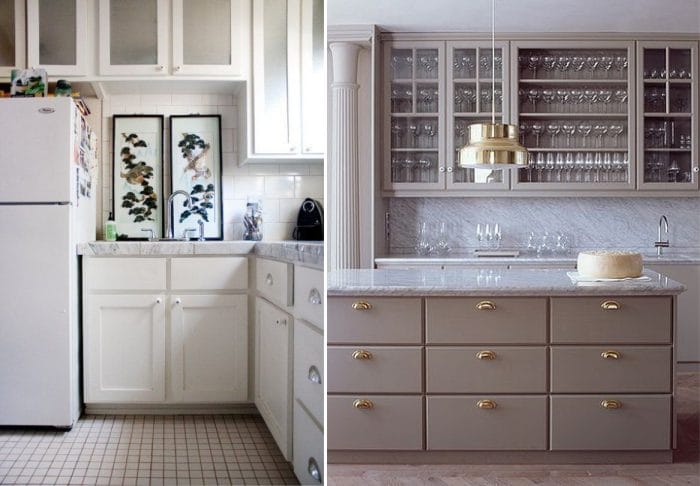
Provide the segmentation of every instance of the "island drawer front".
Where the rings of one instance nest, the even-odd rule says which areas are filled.
[[[427,396],[427,450],[547,450],[547,396]],[[497,405],[492,409],[479,409],[478,402],[491,399]]]
[[[543,347],[509,347],[501,346],[485,347],[426,347],[426,383],[427,393],[546,393],[547,348]]]
[[[89,290],[107,290],[111,291],[126,290],[163,290],[167,288],[166,275],[166,258],[111,258],[85,258],[86,281]]]
[[[294,303],[295,309],[299,316],[307,320],[322,329],[324,325],[324,317],[323,313],[325,298],[323,275],[323,270],[317,270],[296,265],[294,271]]]
[[[551,397],[551,450],[668,450],[671,446],[671,397],[667,395],[563,395]],[[617,409],[609,409],[602,406],[603,400],[618,400],[622,406]]]
[[[291,264],[281,262],[267,259],[258,258],[256,261],[256,289],[265,298],[283,307],[292,306],[293,272]]]
[[[373,449],[378,450],[421,450],[423,439],[423,400],[422,396],[350,395],[341,396],[332,395],[327,397],[327,446],[329,450]],[[365,400],[371,403],[372,408],[364,409],[355,407],[356,400]]]
[[[553,297],[551,301],[551,342],[556,343],[580,343],[584,344],[599,343],[628,343],[632,344],[649,343],[672,343],[672,297],[583,297],[561,298]],[[607,303],[619,304],[619,310],[606,310],[602,307]]]
[[[328,301],[328,311],[327,336],[328,343],[343,344],[365,343],[372,344],[422,344],[422,303],[420,298],[384,298],[362,297],[330,297]]]
[[[489,343],[498,344],[511,344],[546,343],[547,319],[547,298],[446,298],[434,297],[426,299],[426,339],[428,343],[463,344]],[[491,303],[495,308],[489,309]]]
[[[297,400],[305,406],[319,423],[323,423],[325,374],[324,369],[324,344],[323,335],[312,326],[301,320],[295,320],[294,325],[294,393]]]
[[[246,290],[248,286],[248,259],[244,257],[197,257],[195,258],[172,258],[171,263],[171,289],[176,290]]]
[[[672,351],[670,346],[552,346],[551,351],[551,387],[553,393],[671,393]]]
[[[329,393],[422,393],[422,347],[391,347],[357,346],[349,347],[329,346],[327,350],[328,370],[328,381],[327,388]]]

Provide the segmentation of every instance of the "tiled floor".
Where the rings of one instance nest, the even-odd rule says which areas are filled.
[[[70,433],[37,428],[0,428],[0,484],[160,485],[203,484],[265,485],[298,484],[290,467],[282,455],[262,419],[255,415],[117,416],[88,415],[81,418]]]

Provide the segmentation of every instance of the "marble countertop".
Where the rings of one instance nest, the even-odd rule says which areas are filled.
[[[77,251],[79,255],[97,257],[120,256],[164,256],[211,255],[232,255],[255,254],[262,257],[276,259],[307,266],[322,269],[324,261],[324,249],[323,242],[285,241],[262,241],[258,242],[248,241],[163,242],[129,241],[110,242],[104,241],[95,241],[78,245]]]
[[[467,269],[381,269],[339,270],[328,273],[328,296],[360,296],[365,295],[388,296],[495,296],[500,295],[539,296],[604,295],[608,296],[627,295],[675,295],[685,291],[685,286],[653,271],[645,270],[644,274],[652,280],[573,284],[565,269],[521,269],[517,268],[501,269]]]

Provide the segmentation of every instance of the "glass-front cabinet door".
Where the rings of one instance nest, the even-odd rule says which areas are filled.
[[[675,190],[698,190],[698,152],[697,139],[698,133],[697,52],[697,42],[640,42],[638,44],[638,93],[637,97],[638,115],[638,130],[637,134],[639,159],[638,185],[640,189]]]
[[[387,191],[444,189],[446,169],[444,126],[445,101],[444,78],[445,42],[398,42],[384,43],[383,82],[383,141],[383,189]]]
[[[28,66],[46,69],[48,75],[52,77],[59,76],[77,76],[86,74],[87,36],[87,0],[27,0],[27,56]]]
[[[529,166],[513,171],[513,189],[520,190],[633,190],[635,186],[634,105],[635,96],[634,73],[634,42],[560,41],[534,42],[518,41],[511,44],[512,102],[519,126],[521,142],[529,151]]]
[[[0,77],[9,77],[12,69],[25,67],[25,4],[23,0],[0,0]]]
[[[507,67],[508,53],[507,41],[496,43],[495,58],[490,43],[478,42],[447,42],[446,123],[446,169],[447,175],[446,182],[448,190],[485,190],[508,189],[510,185],[508,174],[502,170],[460,168],[457,163],[460,149],[468,143],[468,126],[475,123],[492,122],[492,108],[495,109],[495,117],[497,124],[508,119],[509,111]],[[491,81],[495,73],[495,84]]]

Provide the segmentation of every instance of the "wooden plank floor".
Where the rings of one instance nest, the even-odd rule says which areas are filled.
[[[418,466],[396,465],[328,465],[327,475],[328,485],[337,486],[367,485],[372,486],[420,486],[424,485],[439,486],[471,485],[478,486],[527,486],[531,485],[582,486],[630,486],[646,485],[653,486],[700,485],[700,373],[680,373],[678,377],[678,448],[675,452],[673,464],[617,465],[443,465]]]

